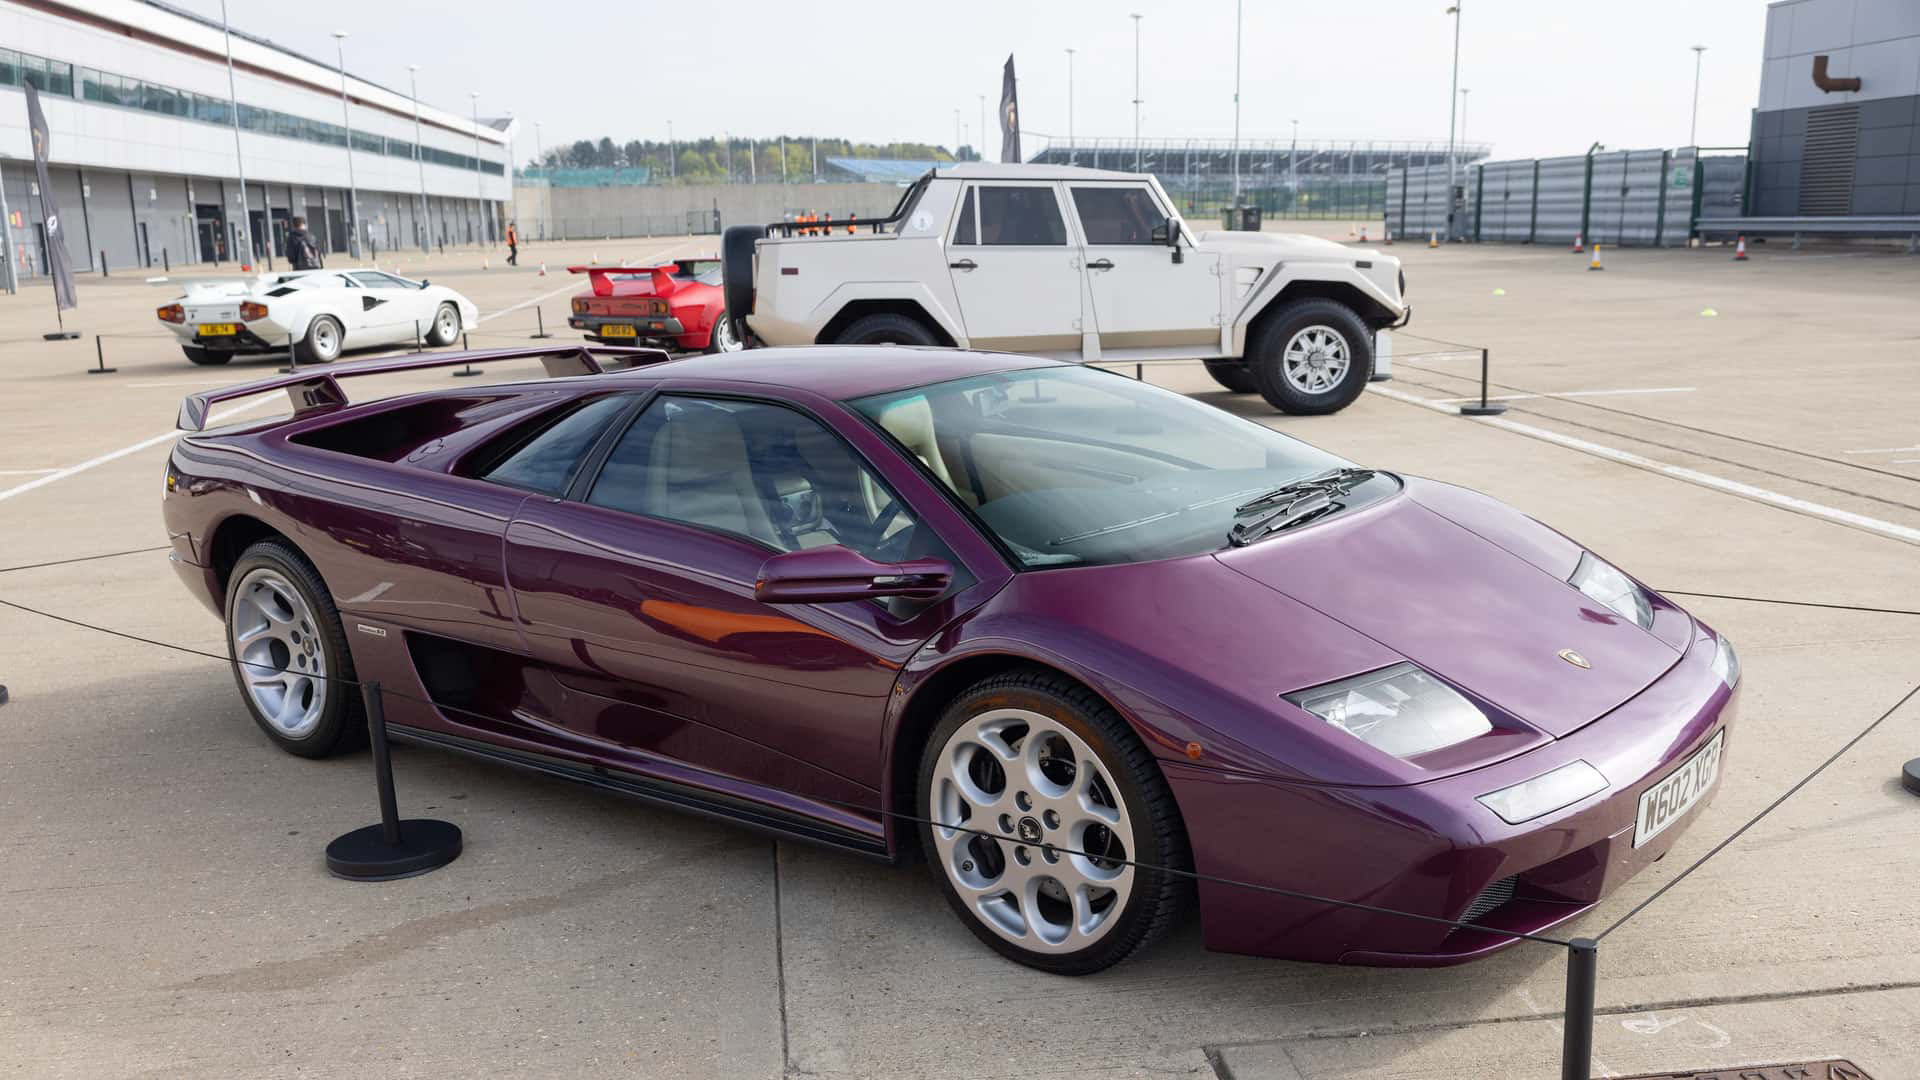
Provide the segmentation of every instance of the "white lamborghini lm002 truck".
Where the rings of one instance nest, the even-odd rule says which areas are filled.
[[[1198,358],[1221,385],[1237,393],[1259,393],[1280,412],[1330,414],[1354,401],[1373,372],[1375,332],[1404,324],[1410,315],[1398,258],[1298,234],[1192,230],[1154,176],[1065,166],[965,164],[932,170],[911,184],[892,213],[882,219],[731,227],[723,238],[723,262],[729,315],[755,343],[780,346],[834,343],[936,345],[1033,354],[1087,363]]]

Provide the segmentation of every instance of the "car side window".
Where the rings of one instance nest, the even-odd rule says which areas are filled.
[[[1166,219],[1146,188],[1137,186],[1103,185],[1071,188],[1073,199],[1087,245],[1148,245],[1153,243],[1152,229]]]
[[[503,456],[479,473],[481,479],[552,496],[563,496],[596,441],[617,416],[634,399],[629,394],[600,398],[570,410],[556,420],[534,425],[533,431],[520,433]]]
[[[1064,246],[1067,242],[1065,225],[1054,189],[1050,186],[983,186],[976,189],[981,244],[991,246]]]
[[[953,240],[954,245],[976,245],[978,241],[975,217],[975,189],[970,188],[964,193],[960,221]]]
[[[589,503],[615,510],[684,523],[745,538],[782,552],[839,544],[882,562],[897,562],[923,554],[916,546],[929,541],[913,516],[840,438],[809,416],[788,408],[759,402],[667,395],[652,403],[616,442],[586,498]]]
[[[345,275],[361,286],[374,289],[391,289],[408,288],[406,284],[397,279],[383,273],[368,271],[359,271]]]

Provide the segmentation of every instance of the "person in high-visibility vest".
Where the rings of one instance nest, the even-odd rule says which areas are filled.
[[[855,235],[855,223],[857,215],[850,214],[847,225],[847,235]]]

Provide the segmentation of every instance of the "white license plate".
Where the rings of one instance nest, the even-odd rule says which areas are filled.
[[[1634,842],[1636,848],[1651,840],[1687,813],[1712,787],[1717,780],[1724,735],[1724,727],[1685,762],[1643,793],[1639,800]]]

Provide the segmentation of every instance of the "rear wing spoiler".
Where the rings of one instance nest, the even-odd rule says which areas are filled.
[[[655,297],[669,296],[683,284],[672,277],[674,271],[681,269],[678,262],[643,266],[573,266],[567,268],[569,273],[588,275],[592,291],[597,296],[607,296],[612,294],[613,286],[611,275],[622,274],[650,274]]]
[[[292,401],[294,418],[347,405],[348,401],[338,382],[343,378],[501,361],[540,359],[549,378],[587,375],[662,362],[672,358],[664,350],[628,347],[587,346],[583,344],[470,351],[375,360],[296,371],[275,377],[188,395],[181,404],[176,428],[192,432],[205,430],[211,407],[218,402],[251,396],[276,389],[286,389]],[[601,358],[626,362],[611,369],[602,365]]]

